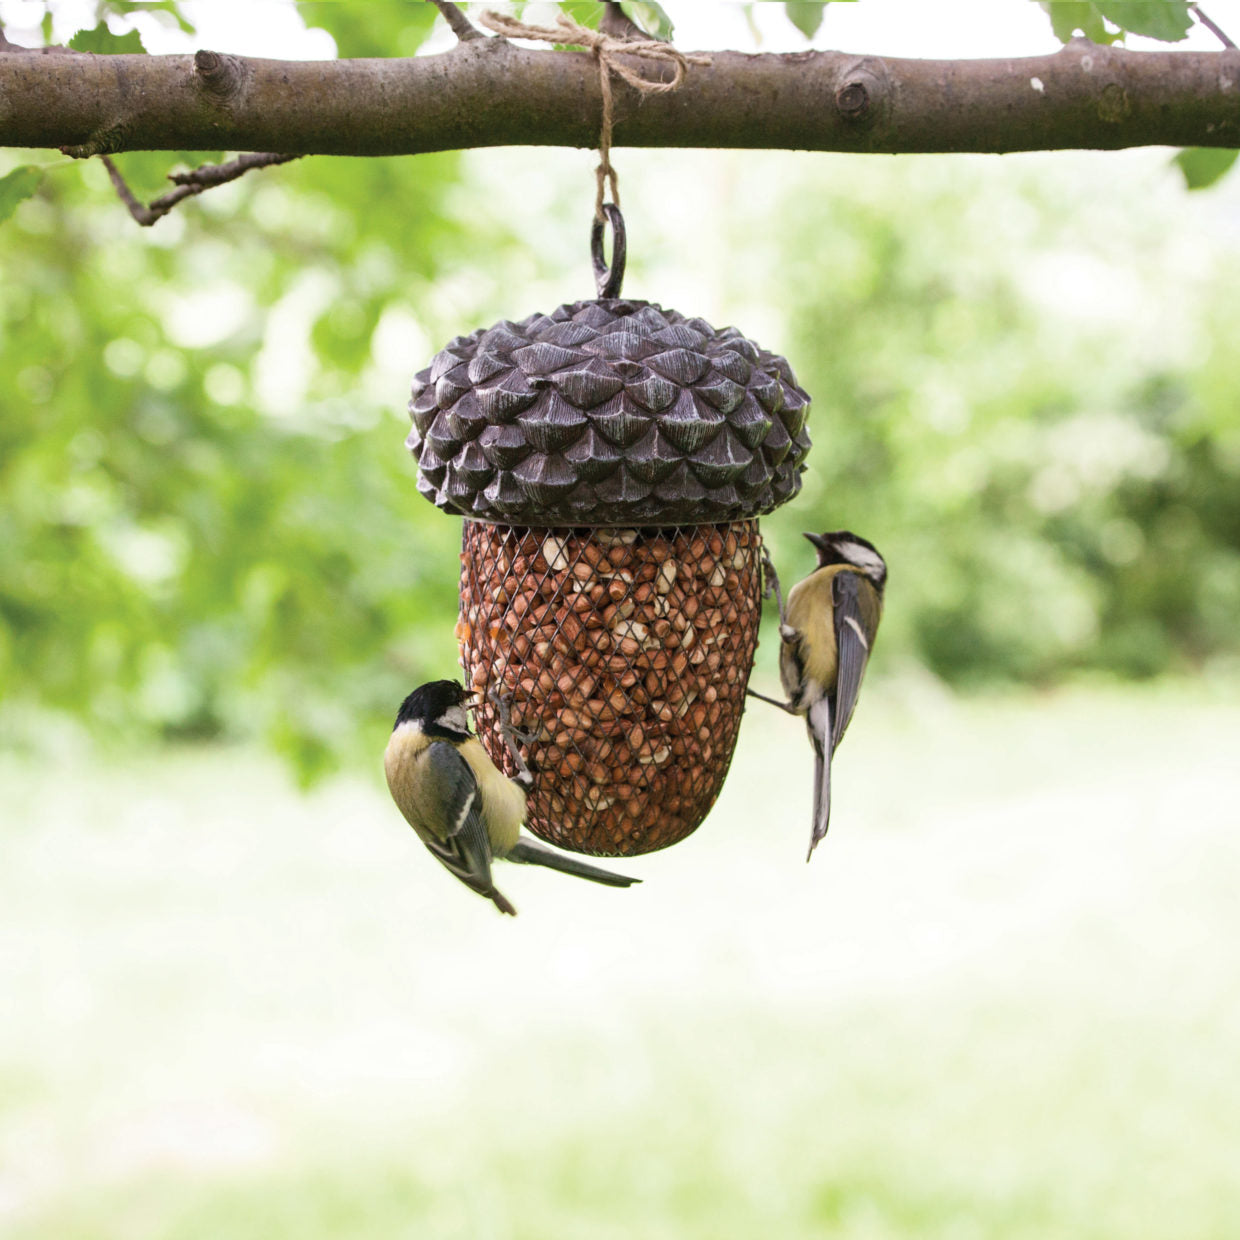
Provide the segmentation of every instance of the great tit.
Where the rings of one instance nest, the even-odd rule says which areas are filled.
[[[871,542],[845,530],[804,536],[818,549],[818,567],[789,591],[786,610],[780,601],[780,675],[788,702],[765,698],[791,713],[806,715],[808,733],[816,757],[812,833],[807,859],[827,832],[830,813],[830,763],[852,717],[881,616],[888,567]]]
[[[432,854],[464,884],[492,901],[501,912],[514,916],[517,910],[495,886],[490,875],[492,858],[544,866],[611,886],[626,887],[641,880],[603,870],[558,852],[519,832],[526,813],[526,792],[518,780],[508,778],[497,768],[470,729],[465,709],[471,698],[459,682],[444,680],[426,683],[407,696],[401,706],[383,758],[389,790],[399,809]],[[513,752],[526,781],[531,777],[513,746]]]

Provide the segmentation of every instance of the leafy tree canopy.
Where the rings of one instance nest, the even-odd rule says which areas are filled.
[[[451,673],[459,527],[416,495],[402,407],[410,378],[451,335],[590,294],[584,235],[592,192],[592,156],[526,149],[383,159],[312,158],[260,173],[197,199],[147,231],[135,228],[98,162],[0,152],[0,407],[0,725],[11,742],[37,735],[51,718],[77,718],[102,735],[265,736],[309,776],[378,743],[396,701],[417,680]],[[815,400],[811,468],[801,497],[763,523],[787,577],[808,566],[799,530],[851,526],[873,537],[890,557],[893,580],[878,672],[918,663],[952,683],[1005,680],[1047,683],[1086,669],[1145,676],[1240,654],[1240,426],[1235,415],[1236,246],[1215,198],[1186,196],[1156,156],[902,157],[620,151],[633,255],[626,291],[739,328],[788,356]],[[302,4],[302,20],[328,29],[342,55],[413,54],[434,28],[431,5]],[[1174,39],[1187,6],[1152,3],[1049,5],[1057,34],[1110,39],[1129,31]],[[103,3],[78,45],[131,51],[133,10],[189,26],[178,4]],[[116,161],[140,198],[162,192],[170,155],[131,152]],[[1180,155],[1189,184],[1209,184],[1235,152]],[[631,18],[665,33],[660,6],[629,4]],[[786,4],[789,19],[810,32],[823,6]],[[223,152],[183,152],[187,167]]]

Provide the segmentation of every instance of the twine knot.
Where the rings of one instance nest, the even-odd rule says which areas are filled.
[[[560,12],[555,28],[529,25],[511,17],[488,10],[480,16],[481,24],[501,36],[584,47],[599,65],[602,116],[599,141],[600,162],[596,170],[597,185],[595,219],[604,221],[603,205],[606,189],[610,187],[611,201],[619,206],[618,178],[610,160],[613,119],[612,73],[616,74],[644,95],[662,94],[677,90],[682,84],[689,65],[709,65],[711,57],[701,54],[687,54],[660,40],[619,37],[583,26]],[[672,65],[672,77],[667,81],[648,78],[620,60],[621,55]]]

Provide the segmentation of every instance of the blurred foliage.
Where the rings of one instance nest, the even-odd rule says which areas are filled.
[[[411,462],[400,448],[400,385],[376,397],[364,390],[376,332],[398,337],[401,322],[419,339],[413,305],[468,258],[476,242],[445,200],[457,177],[458,158],[306,161],[239,184],[143,233],[133,227],[97,163],[54,169],[0,235],[0,353],[9,379],[0,428],[0,669],[10,721],[31,704],[69,712],[110,733],[155,730],[165,735],[261,734],[274,739],[310,775],[351,745],[357,719],[387,714],[395,689],[437,668],[450,647],[458,533],[449,521],[416,525]],[[422,6],[331,6],[332,23],[361,50],[402,35],[393,22],[427,32]],[[116,160],[139,196],[160,192],[174,155],[139,152]],[[456,328],[431,318],[427,340]],[[426,358],[411,352],[402,384]],[[449,635],[429,653],[427,632]]]
[[[123,17],[136,13],[154,14],[186,33],[193,33],[195,29],[194,25],[182,12],[181,0],[95,0],[96,21],[101,21],[108,16],[113,15]],[[50,8],[55,0],[44,0],[45,5]]]
[[[1229,289],[1240,273],[1234,246],[1206,256],[1188,237],[1175,238],[1175,189],[1135,214],[1129,202],[1091,200],[1087,237],[1064,156],[1026,161],[1041,174],[987,176],[976,161],[909,160],[901,173],[870,165],[850,170],[849,185],[815,210],[805,209],[816,187],[788,183],[785,193],[801,207],[782,216],[779,237],[759,245],[823,279],[789,281],[781,291],[788,334],[780,341],[815,400],[816,453],[797,509],[802,529],[849,524],[874,538],[893,566],[884,638],[954,683],[1004,678],[1044,683],[1085,667],[1134,677],[1190,667],[1240,644],[1240,422],[1235,403],[1240,374],[1230,342],[1240,325]]]
[[[407,686],[451,668],[459,528],[416,495],[402,407],[410,376],[452,335],[588,294],[585,236],[593,161],[574,151],[508,151],[379,160],[308,158],[207,194],[147,231],[135,228],[98,164],[0,153],[0,334],[0,661],[5,736],[24,737],[60,713],[116,736],[265,736],[310,776],[378,742]],[[1114,194],[1107,180],[1121,155],[1019,159],[821,157],[774,153],[624,152],[631,245],[629,291],[740,328],[788,356],[814,398],[815,451],[801,498],[765,523],[787,578],[812,562],[798,531],[849,526],[875,539],[893,566],[880,669],[916,662],[955,684],[1001,679],[1045,683],[1088,668],[1144,677],[1240,652],[1240,426],[1235,415],[1238,249],[1194,236],[1183,195],[1164,178],[1154,193],[1137,172]],[[343,55],[412,54],[433,30],[431,5],[302,4],[303,20],[329,30]],[[159,194],[178,154],[136,153],[117,159],[139,196]],[[702,187],[679,206],[668,186]],[[180,153],[190,165],[219,154]]]
[[[18,203],[34,194],[43,175],[43,171],[40,167],[32,165],[20,165],[0,177],[0,224],[8,219],[14,212]]]
[[[333,36],[339,57],[394,57],[415,55],[438,18],[437,11],[431,3],[346,5],[334,0],[302,0],[298,8],[307,27],[323,27]]]

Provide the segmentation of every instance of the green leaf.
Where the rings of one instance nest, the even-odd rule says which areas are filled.
[[[1107,45],[1113,43],[1118,36],[1117,32],[1109,30],[1096,5],[1088,0],[1042,0],[1042,6],[1050,18],[1054,33],[1064,44],[1079,34],[1097,43]]]
[[[1194,147],[1182,150],[1172,159],[1183,174],[1186,186],[1190,190],[1206,189],[1225,175],[1235,162],[1240,152],[1235,149]]]
[[[1183,40],[1194,23],[1187,0],[1095,0],[1098,11],[1108,20],[1127,32],[1169,42]]]
[[[1042,6],[1049,14],[1055,35],[1065,42],[1079,34],[1099,44],[1110,44],[1129,33],[1171,42],[1184,39],[1193,22],[1188,0],[1042,0]]]
[[[565,15],[578,24],[593,29],[597,29],[604,12],[604,5],[597,0],[568,0],[558,6]],[[536,20],[534,24],[543,24],[554,26],[554,21],[548,22],[540,22]]]
[[[75,51],[110,55],[119,54],[145,54],[139,33],[134,29],[123,35],[116,35],[112,33],[105,22],[102,22],[91,30],[79,30],[70,40],[68,46]]]
[[[33,165],[22,165],[0,178],[0,222],[7,220],[14,212],[19,202],[32,196],[38,187],[43,175],[43,169]]]
[[[629,19],[642,28],[653,38],[665,41],[672,41],[674,30],[672,21],[661,4],[655,3],[650,0],[621,0],[621,9]]]
[[[802,32],[807,39],[812,39],[821,25],[827,0],[786,0],[784,6],[787,17],[798,30]]]

